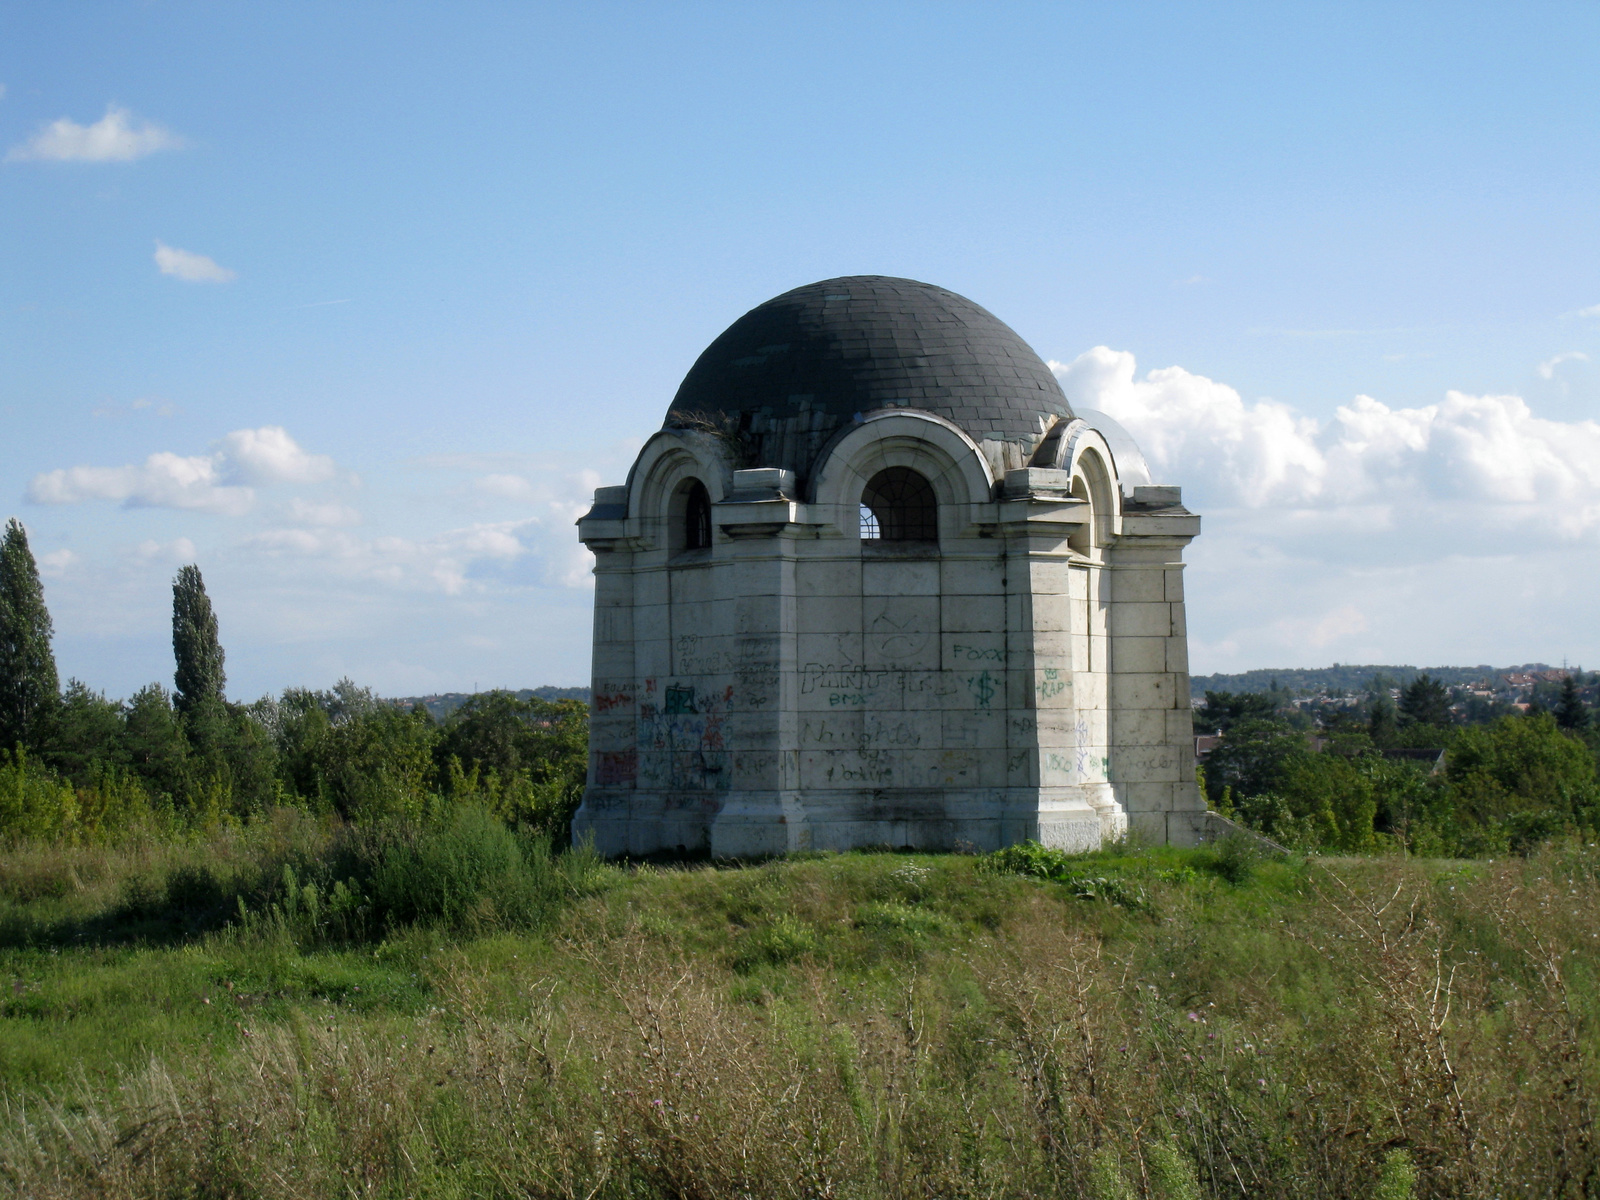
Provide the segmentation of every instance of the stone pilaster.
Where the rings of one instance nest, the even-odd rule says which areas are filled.
[[[1122,531],[1107,556],[1111,598],[1110,631],[1111,783],[1134,831],[1152,841],[1188,844],[1195,840],[1205,805],[1196,785],[1183,592],[1183,550],[1199,532],[1200,518],[1182,507],[1177,487],[1139,487],[1124,510]]]

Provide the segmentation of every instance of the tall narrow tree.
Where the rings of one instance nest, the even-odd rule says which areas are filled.
[[[51,645],[53,628],[36,566],[23,526],[14,518],[9,521],[0,542],[0,752],[28,742],[37,732],[41,718],[58,696],[59,682]]]
[[[223,701],[225,680],[224,653],[219,641],[218,624],[197,565],[188,565],[181,568],[173,582],[173,644],[175,659],[175,705],[187,716],[209,701]]]

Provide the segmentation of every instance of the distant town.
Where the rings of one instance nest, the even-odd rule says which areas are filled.
[[[1600,672],[1587,672],[1576,666],[1553,667],[1543,662],[1513,666],[1431,667],[1338,664],[1320,669],[1255,670],[1239,674],[1196,675],[1191,678],[1191,705],[1197,712],[1205,708],[1207,693],[1272,696],[1280,713],[1302,715],[1319,727],[1367,710],[1380,692],[1392,702],[1399,702],[1402,691],[1424,675],[1443,687],[1448,697],[1451,718],[1461,724],[1478,724],[1513,713],[1556,709],[1567,679],[1571,676],[1582,699],[1592,707],[1600,697]]]

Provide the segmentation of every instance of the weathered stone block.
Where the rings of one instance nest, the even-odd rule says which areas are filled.
[[[1114,604],[1109,613],[1109,627],[1111,636],[1116,638],[1133,637],[1170,637],[1173,633],[1173,605],[1164,602],[1154,603],[1131,602]]]

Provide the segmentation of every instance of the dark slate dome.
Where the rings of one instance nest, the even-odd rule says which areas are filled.
[[[707,427],[739,438],[746,460],[755,465],[785,466],[807,475],[813,455],[838,428],[873,410],[901,405],[947,417],[975,439],[1035,444],[1052,419],[1072,413],[1059,384],[1040,357],[1011,328],[967,298],[931,284],[884,276],[853,276],[826,280],[791,290],[745,313],[706,349],[683,380],[668,415],[667,427]]]

